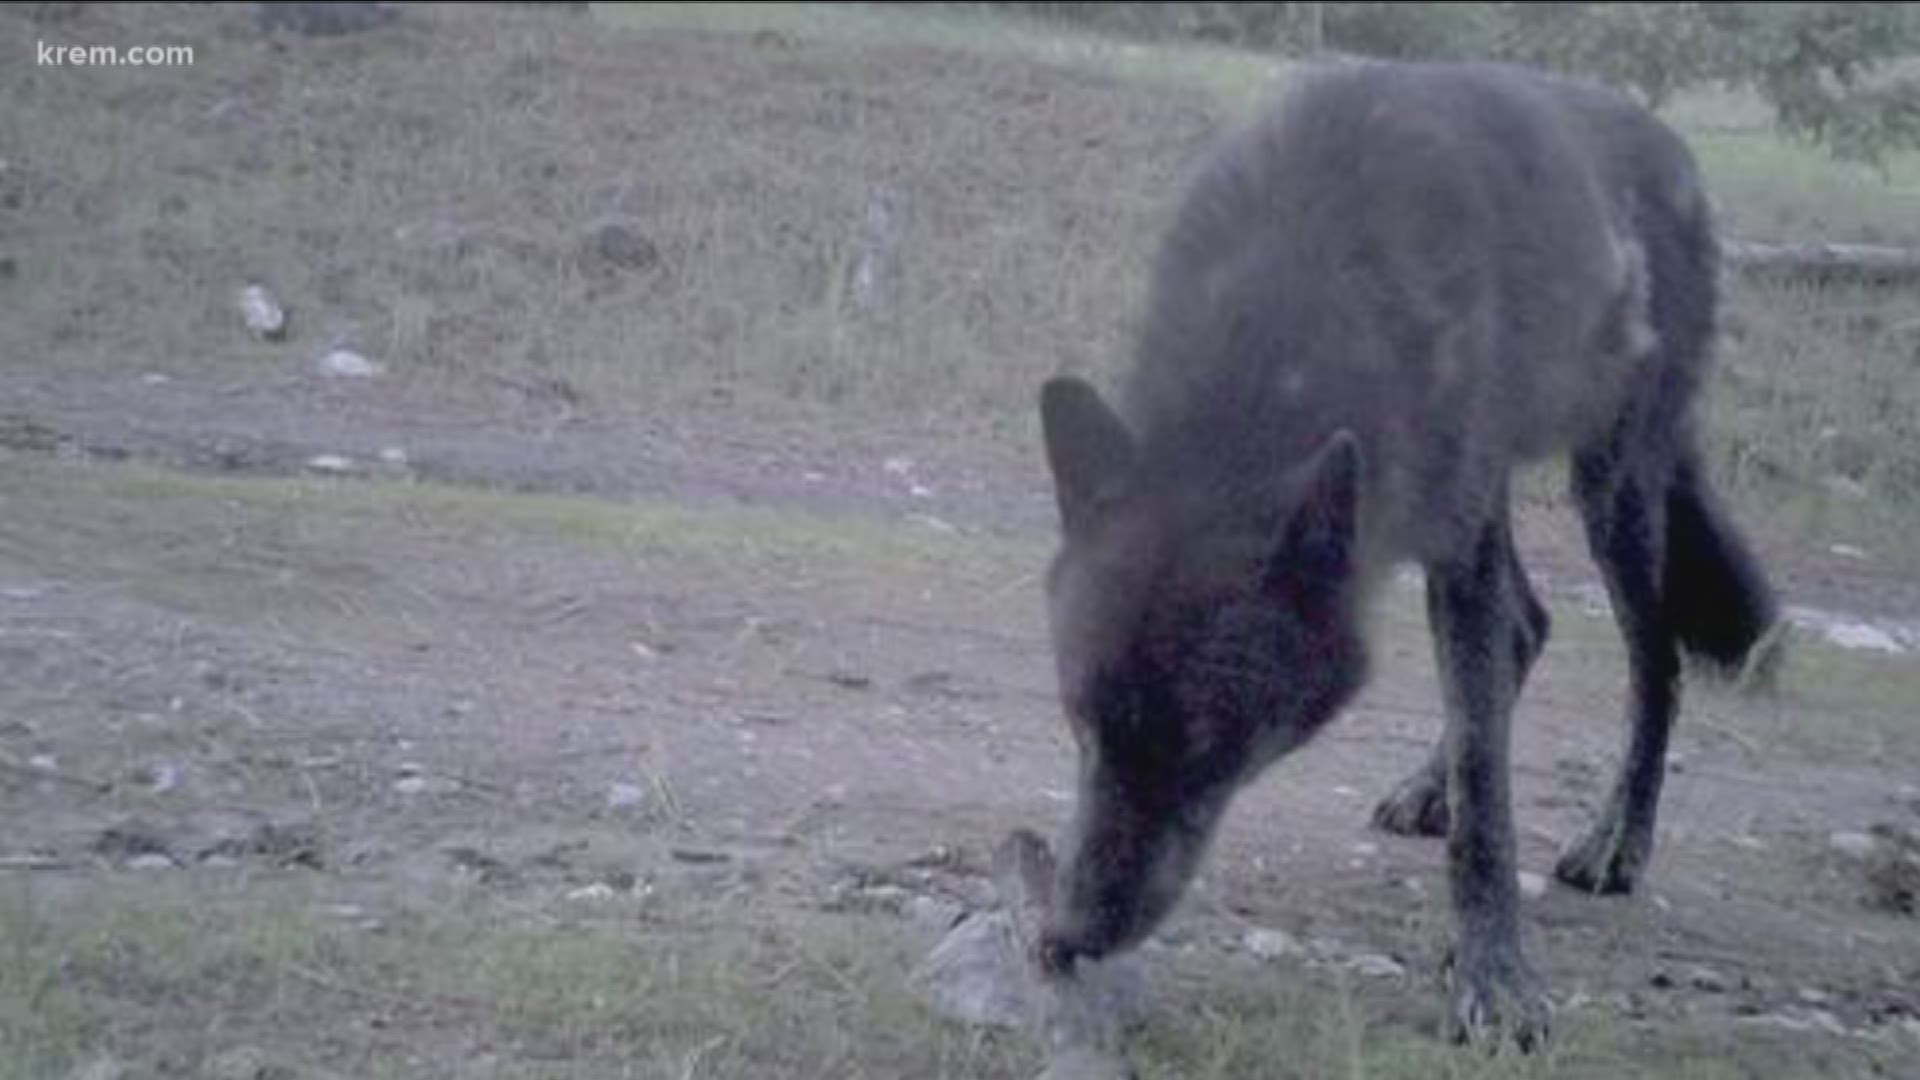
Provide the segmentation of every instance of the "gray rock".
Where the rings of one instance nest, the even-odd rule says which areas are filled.
[[[928,896],[914,896],[906,905],[905,912],[909,920],[917,927],[944,934],[956,927],[963,914],[961,907],[951,902]]]
[[[1838,853],[1855,858],[1868,858],[1874,854],[1878,846],[1878,841],[1870,834],[1858,832],[1834,832],[1829,839],[1829,845]]]
[[[938,1014],[964,1023],[1032,1031],[1044,1010],[1038,985],[1017,942],[1011,915],[1003,910],[969,916],[952,929],[909,978],[914,988]]]
[[[261,285],[250,285],[240,291],[238,302],[243,320],[248,330],[257,338],[267,341],[279,341],[285,338],[287,330],[287,319],[284,308],[273,294]]]
[[[1714,969],[1705,965],[1696,965],[1688,971],[1686,981],[1693,989],[1708,993],[1723,993],[1731,989],[1731,984],[1725,975]]]
[[[1537,900],[1543,897],[1547,892],[1549,883],[1546,877],[1538,872],[1530,871],[1519,871],[1518,876],[1518,885],[1521,896],[1528,900]]]
[[[384,373],[384,366],[356,352],[346,349],[335,349],[320,357],[315,365],[321,374],[335,377],[360,378],[376,376]]]
[[[1350,970],[1364,977],[1373,978],[1400,978],[1406,974],[1404,965],[1390,957],[1378,954],[1363,954],[1349,959],[1345,966]]]
[[[1017,1029],[1045,1039],[1055,1052],[1114,1047],[1122,1030],[1139,1022],[1146,1012],[1145,983],[1140,971],[1128,956],[1105,962],[1080,962],[1071,978],[1044,980],[1031,958],[1053,871],[1052,858],[1043,840],[1022,830],[1009,837],[994,853],[994,881],[1003,907],[966,917],[941,941],[910,978],[917,991],[938,1013],[960,1021]]]
[[[355,471],[356,466],[352,459],[343,455],[329,454],[312,456],[306,463],[308,470],[331,475],[343,475]]]
[[[1261,960],[1273,960],[1285,957],[1304,956],[1308,952],[1297,937],[1280,930],[1265,928],[1253,928],[1245,934],[1242,941],[1243,946],[1248,953]]]

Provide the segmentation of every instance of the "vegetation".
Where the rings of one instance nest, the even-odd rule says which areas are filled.
[[[1221,41],[1298,56],[1330,51],[1382,57],[1433,59],[1486,58],[1528,63],[1593,76],[1640,93],[1652,106],[1663,106],[1684,90],[1710,86],[1753,91],[1771,106],[1783,131],[1817,142],[1841,158],[1880,161],[1888,150],[1920,147],[1920,79],[1887,78],[1888,67],[1920,52],[1920,5],[1909,3],[1770,3],[1746,2],[1630,3],[1081,3],[1013,3],[992,6],[1143,35]]]

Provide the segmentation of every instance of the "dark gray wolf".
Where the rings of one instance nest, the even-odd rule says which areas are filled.
[[[1683,656],[1733,669],[1775,640],[1776,602],[1761,570],[1708,487],[1692,413],[1714,331],[1718,256],[1707,200],[1689,149],[1661,123],[1613,92],[1505,66],[1371,63],[1324,72],[1223,146],[1194,179],[1158,255],[1136,354],[1117,411],[1083,380],[1056,376],[1039,394],[1045,446],[1063,526],[1047,585],[1061,696],[1081,753],[1077,805],[1040,958],[1053,971],[1137,945],[1179,900],[1234,792],[1337,715],[1369,674],[1361,615],[1394,564],[1419,563],[1444,691],[1446,733],[1431,758],[1376,810],[1383,829],[1446,836],[1455,927],[1449,1028],[1459,1037],[1491,1029],[1531,1043],[1548,1028],[1546,996],[1519,944],[1508,762],[1510,713],[1550,628],[1511,538],[1508,483],[1516,464],[1568,454],[1572,491],[1629,652],[1629,741],[1610,800],[1590,832],[1556,866],[1561,881],[1588,892],[1628,892],[1649,860],[1668,738],[1679,703]]]

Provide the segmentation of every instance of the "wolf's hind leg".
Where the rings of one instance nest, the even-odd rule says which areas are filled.
[[[1420,767],[1401,782],[1373,811],[1372,822],[1376,828],[1395,835],[1438,838],[1447,836],[1449,828],[1446,782],[1447,770],[1446,744],[1443,736]],[[1503,521],[1499,528],[1501,544],[1505,552],[1514,589],[1514,619],[1510,624],[1510,637],[1519,684],[1523,685],[1550,635],[1551,618],[1531,586],[1512,537],[1510,524]]]

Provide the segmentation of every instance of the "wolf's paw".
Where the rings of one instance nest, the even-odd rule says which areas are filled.
[[[1550,1036],[1552,1010],[1544,985],[1515,947],[1474,954],[1464,949],[1448,964],[1449,990],[1448,1036],[1456,1043],[1485,1043],[1493,1046],[1510,1039],[1522,1052],[1540,1048]]]
[[[1618,814],[1609,809],[1580,842],[1565,852],[1556,863],[1554,875],[1566,885],[1583,892],[1598,895],[1624,895],[1633,892],[1648,860],[1651,845],[1648,840],[1636,838],[1635,833],[1620,822]]]
[[[1395,790],[1375,807],[1371,818],[1374,827],[1388,833],[1412,837],[1445,837],[1449,831],[1450,817],[1444,780],[1428,769],[1423,768],[1401,782]]]

